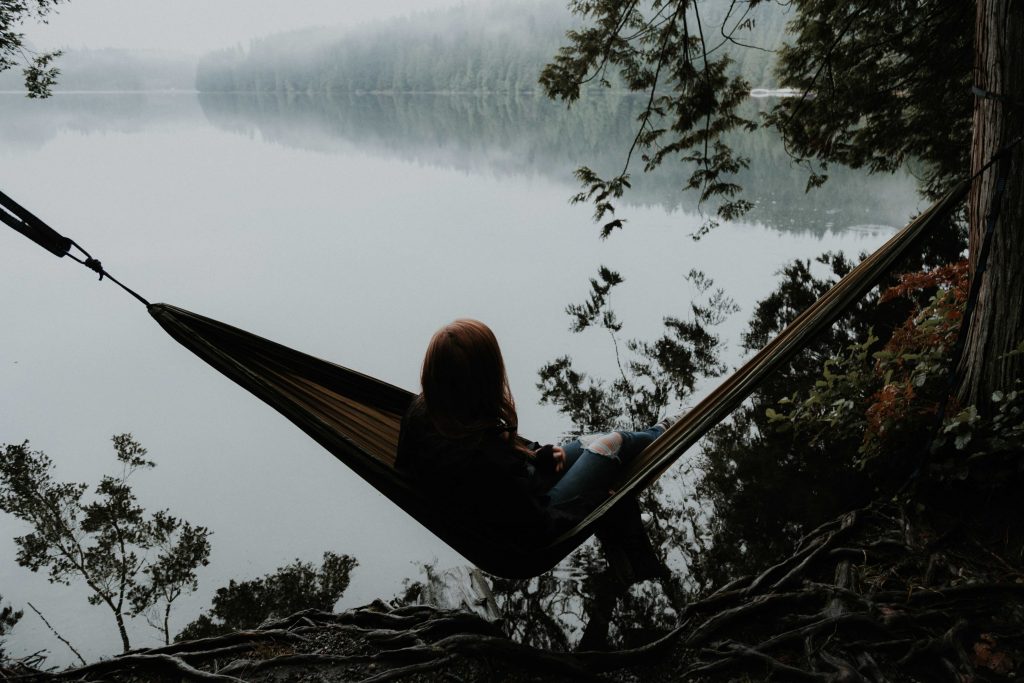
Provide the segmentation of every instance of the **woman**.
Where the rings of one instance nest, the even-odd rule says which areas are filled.
[[[661,434],[673,420],[666,420],[643,432],[614,432],[582,438],[559,447],[527,445],[517,437],[517,417],[499,345],[491,329],[477,320],[459,319],[437,331],[428,345],[421,372],[422,393],[416,398],[402,423],[396,466],[410,474],[414,481],[447,513],[478,523],[524,545],[541,545],[577,523],[606,498],[619,468]],[[653,554],[638,518],[634,500],[627,507],[634,524],[619,525],[620,535],[642,533],[649,555]],[[650,566],[632,574],[652,574]],[[649,566],[649,557],[641,558]]]

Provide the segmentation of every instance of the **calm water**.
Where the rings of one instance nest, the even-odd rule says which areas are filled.
[[[0,95],[0,188],[91,251],[110,272],[151,300],[183,306],[414,390],[423,348],[433,330],[454,317],[471,316],[490,323],[503,345],[524,433],[541,441],[556,439],[569,426],[550,406],[537,406],[536,369],[565,352],[595,376],[609,376],[615,360],[605,335],[570,335],[563,307],[586,296],[589,279],[603,263],[626,276],[613,301],[629,336],[653,336],[663,315],[685,316],[691,292],[682,276],[693,267],[705,270],[744,307],[722,330],[734,349],[751,304],[773,285],[773,273],[792,257],[811,257],[827,249],[870,250],[919,206],[911,180],[837,172],[825,190],[804,195],[805,176],[767,136],[744,143],[755,168],[743,180],[760,203],[747,222],[726,225],[698,243],[688,238],[701,221],[690,198],[675,195],[683,177],[668,172],[640,185],[621,210],[627,229],[601,242],[587,206],[571,206],[572,170],[582,161],[607,171],[620,164],[633,116],[628,99],[594,98],[572,113],[540,100],[457,97],[359,97],[332,99],[137,94],[58,96],[41,103]],[[8,229],[0,232],[0,443],[30,442],[56,460],[61,479],[95,482],[113,463],[110,435],[131,430],[159,465],[133,482],[148,509],[165,508],[214,530],[212,564],[202,572],[199,593],[182,600],[172,615],[175,632],[193,618],[227,579],[260,576],[296,558],[318,561],[324,550],[353,554],[360,562],[342,607],[393,595],[421,562],[458,563],[460,558],[278,415],[169,339],[136,301],[66,259],[57,259]],[[0,596],[19,608],[31,601],[90,659],[119,649],[113,621],[105,610],[88,606],[80,589],[55,586],[15,564],[12,538],[24,529],[10,517],[0,517]],[[48,648],[55,664],[71,662],[63,647],[30,612],[7,643],[12,655]],[[134,645],[155,644],[155,633],[139,620],[131,627]]]

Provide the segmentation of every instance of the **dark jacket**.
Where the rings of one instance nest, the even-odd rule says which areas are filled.
[[[548,506],[545,492],[549,481],[497,430],[472,442],[461,443],[441,436],[427,416],[421,400],[415,400],[402,422],[395,467],[409,476],[414,485],[446,515],[450,515],[453,522],[475,527],[488,533],[500,534],[515,543],[529,547],[543,544],[575,525],[596,505],[595,501],[576,500],[560,506]]]

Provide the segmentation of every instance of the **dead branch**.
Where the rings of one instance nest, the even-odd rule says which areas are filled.
[[[41,612],[30,602],[26,603],[36,614],[53,634],[65,645],[71,650],[82,665],[86,665],[87,663],[78,650],[54,628]]]

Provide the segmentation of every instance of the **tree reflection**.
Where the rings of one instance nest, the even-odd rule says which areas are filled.
[[[201,93],[198,99],[208,119],[218,127],[296,148],[343,153],[356,146],[374,153],[447,168],[497,176],[538,174],[571,187],[574,168],[584,161],[598,173],[621,169],[620,151],[629,147],[641,102],[636,98],[612,95],[584,97],[570,110],[543,98],[526,96],[400,95],[324,95],[235,93],[231,94]],[[913,180],[907,173],[884,178],[869,176],[839,166],[829,171],[833,181],[826,188],[807,193],[805,170],[792,162],[781,143],[769,130],[757,135],[742,136],[733,143],[738,153],[753,160],[749,168],[736,176],[756,205],[747,218],[779,230],[820,234],[857,225],[869,229],[904,224],[916,193]],[[681,168],[666,168],[636,177],[628,201],[637,206],[660,206],[667,210],[698,211],[698,196],[678,191],[687,183]]]

